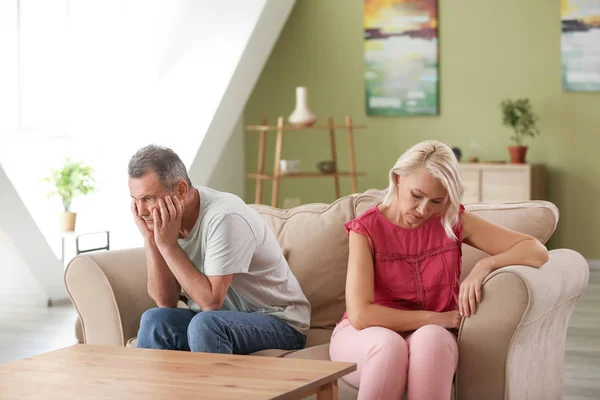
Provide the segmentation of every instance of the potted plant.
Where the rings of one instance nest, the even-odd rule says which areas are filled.
[[[540,133],[536,125],[539,118],[533,111],[532,106],[528,98],[520,98],[515,100],[508,99],[501,102],[501,107],[503,120],[503,124],[513,129],[514,134],[510,139],[516,144],[513,146],[508,146],[511,160],[511,163],[525,163],[525,158],[528,147],[523,145],[523,140],[526,136],[533,137]]]
[[[71,211],[72,200],[79,195],[85,195],[95,190],[94,184],[93,171],[91,167],[85,165],[81,162],[75,162],[66,157],[63,167],[59,169],[52,169],[50,175],[43,180],[53,186],[48,194],[48,198],[57,195],[61,198],[64,211],[60,214],[59,218],[61,230],[63,232],[75,230],[76,218],[77,214]]]

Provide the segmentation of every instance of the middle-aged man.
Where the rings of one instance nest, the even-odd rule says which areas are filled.
[[[184,164],[178,155],[170,149],[151,144],[138,150],[130,160],[128,168],[132,212],[136,223],[143,236],[147,265],[147,292],[158,306],[145,312],[142,316],[138,336],[137,346],[143,348],[179,350],[200,352],[247,354],[266,349],[296,350],[304,347],[310,320],[310,306],[287,262],[273,234],[262,217],[235,195],[221,192],[205,187],[193,187]],[[189,309],[176,307],[183,291],[188,300]]]

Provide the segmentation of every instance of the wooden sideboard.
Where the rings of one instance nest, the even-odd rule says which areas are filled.
[[[538,164],[499,164],[477,163],[465,163],[460,165],[465,191],[462,203],[471,203],[482,202],[489,203],[516,202],[532,200],[546,200],[546,170],[544,165]]]

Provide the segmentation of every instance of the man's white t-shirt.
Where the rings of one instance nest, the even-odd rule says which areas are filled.
[[[177,241],[197,269],[207,276],[219,276],[235,274],[221,309],[254,313],[265,313],[278,318],[305,335],[310,327],[310,305],[288,264],[274,235],[263,218],[234,194],[221,192],[205,187],[197,187],[200,199],[200,213],[194,226],[186,238]],[[188,295],[188,306],[195,311],[201,311],[200,307]]]

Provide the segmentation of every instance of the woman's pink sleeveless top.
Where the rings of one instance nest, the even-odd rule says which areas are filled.
[[[375,304],[402,310],[423,310],[441,312],[456,310],[459,290],[461,269],[462,217],[465,208],[460,205],[459,222],[454,228],[458,241],[448,237],[441,223],[441,217],[433,217],[417,228],[403,228],[396,225],[383,216],[377,206],[371,208],[355,219],[345,224],[348,234],[352,231],[364,235],[368,238],[373,253],[374,273],[374,300]]]

